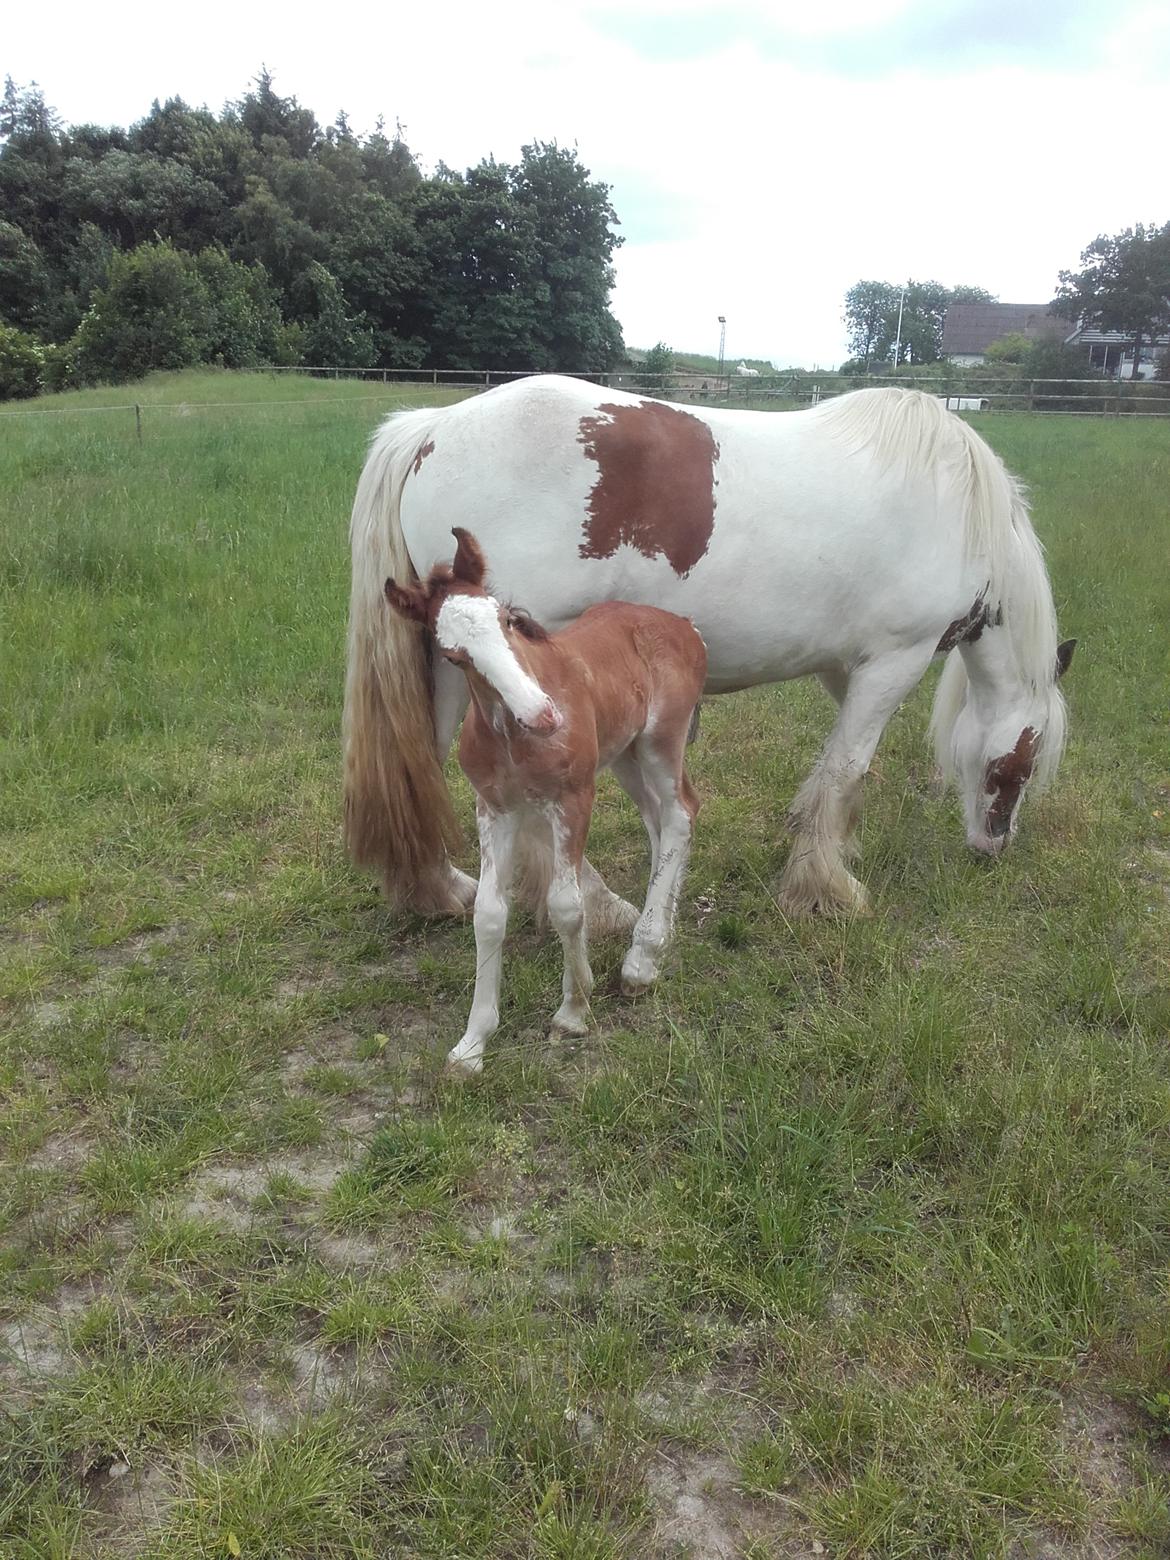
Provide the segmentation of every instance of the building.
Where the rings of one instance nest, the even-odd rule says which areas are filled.
[[[1049,313],[1049,304],[953,303],[946,310],[942,340],[942,355],[962,367],[983,364],[988,346],[1008,335],[1022,334],[1029,340],[1065,340],[1071,328],[1069,322]]]
[[[1006,336],[1018,334],[1031,341],[1048,340],[1086,349],[1086,372],[1124,378],[1132,376],[1134,338],[1119,331],[1106,331],[1072,323],[1049,312],[1049,304],[957,303],[949,306],[945,315],[942,342],[942,355],[960,367],[985,363],[987,347]],[[1158,359],[1170,348],[1170,334],[1143,344],[1138,378],[1151,379],[1156,375]]]

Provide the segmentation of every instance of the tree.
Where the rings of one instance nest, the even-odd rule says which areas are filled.
[[[846,295],[845,323],[849,326],[848,344],[854,357],[860,359],[867,373],[871,362],[886,363],[897,353],[897,362],[930,363],[942,357],[942,335],[947,307],[952,303],[993,302],[992,295],[981,288],[964,285],[950,289],[935,281],[918,282],[911,280],[903,286],[877,281],[859,281]]]
[[[897,311],[899,289],[886,282],[862,280],[855,284],[846,294],[844,321],[848,328],[848,342],[851,354],[862,362],[864,372],[868,372],[870,361],[876,356],[885,358],[893,333],[887,334],[889,318]]]
[[[1132,378],[1138,379],[1142,347],[1170,328],[1170,222],[1160,228],[1138,224],[1112,236],[1099,235],[1081,254],[1081,271],[1062,270],[1059,274],[1060,286],[1052,309],[1067,318],[1098,329],[1121,332],[1134,339]]]
[[[37,395],[40,390],[43,365],[43,352],[35,338],[24,332],[0,324],[0,400],[27,398]]]
[[[239,265],[218,247],[191,257],[166,242],[143,245],[112,258],[107,286],[99,290],[73,341],[77,375],[81,380],[126,380],[156,369],[184,368],[200,361],[215,361],[229,367],[244,367],[275,360],[281,349],[282,323],[276,297],[261,267]]]
[[[305,363],[321,366],[364,367],[373,363],[374,349],[372,333],[362,318],[353,316],[347,310],[344,297],[336,279],[324,265],[316,263],[310,267],[302,289],[306,299],[301,316],[304,328],[302,352]]]
[[[636,381],[637,387],[645,393],[665,395],[670,393],[675,363],[674,352],[665,342],[660,340],[646,352],[641,371]]]

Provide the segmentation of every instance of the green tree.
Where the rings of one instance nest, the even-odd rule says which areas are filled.
[[[846,294],[843,320],[848,329],[848,344],[852,356],[860,361],[866,373],[874,357],[881,359],[887,355],[894,335],[888,330],[891,313],[896,317],[899,289],[889,283],[864,279],[856,283]]]
[[[534,272],[527,283],[538,304],[532,366],[577,370],[608,370],[621,360],[623,348],[620,329],[609,308],[609,297],[614,284],[613,253],[622,240],[614,231],[617,221],[608,186],[592,179],[572,149],[537,142],[522,148],[521,164],[513,173],[516,203],[532,224],[536,247]]]
[[[903,286],[877,281],[859,281],[846,295],[845,322],[849,328],[848,344],[854,357],[861,360],[866,372],[872,364],[886,365],[897,353],[897,362],[931,363],[942,357],[942,335],[947,307],[952,303],[995,301],[984,289],[966,285],[948,288],[935,281],[909,281]]]
[[[111,260],[108,284],[97,292],[73,342],[76,375],[83,380],[105,379],[117,382],[157,369],[182,368],[201,361],[217,361],[228,367],[244,367],[275,360],[281,348],[283,327],[277,299],[261,267],[237,264],[219,247],[192,257],[165,242],[142,245]]]
[[[33,336],[0,323],[0,401],[32,397],[40,393],[43,365],[43,351]]]
[[[301,318],[303,333],[302,347],[303,359],[309,365],[354,368],[370,366],[374,359],[373,333],[363,319],[350,313],[337,280],[323,264],[313,263],[302,285],[303,299]]]
[[[1122,332],[1134,340],[1132,378],[1138,378],[1142,348],[1170,329],[1170,223],[1160,228],[1138,224],[1112,236],[1099,235],[1081,254],[1081,271],[1062,270],[1059,274],[1060,286],[1052,306],[1055,313],[1098,329]]]
[[[647,351],[636,383],[639,389],[649,394],[668,395],[672,387],[672,379],[675,363],[674,351],[662,340]]]

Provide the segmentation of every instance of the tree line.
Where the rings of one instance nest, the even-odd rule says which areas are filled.
[[[1079,270],[1062,269],[1050,310],[1071,323],[1121,333],[1135,342],[1133,377],[1138,377],[1141,350],[1170,332],[1170,225],[1161,227],[1139,224],[1113,236],[1099,235],[1081,253]],[[907,362],[929,364],[941,360],[945,312],[952,303],[998,302],[984,289],[972,286],[946,287],[939,283],[910,281],[903,287],[883,281],[861,280],[846,292],[844,317],[852,357],[841,372],[867,373]],[[987,355],[991,361],[1015,362],[1037,377],[1087,371],[1087,352],[1052,341],[1029,341],[1020,335],[990,345]]]
[[[400,130],[355,135],[344,112],[324,128],[310,110],[276,91],[271,73],[263,69],[244,96],[217,114],[172,97],[127,129],[89,125],[65,128],[37,85],[20,88],[9,78],[0,107],[0,397],[208,362],[241,368],[266,363],[387,367],[609,369],[623,356],[621,330],[609,308],[618,225],[606,184],[593,180],[574,149],[534,141],[513,165],[488,158],[462,174],[443,165],[426,176]]]

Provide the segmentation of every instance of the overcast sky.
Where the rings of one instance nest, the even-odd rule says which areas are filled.
[[[344,106],[356,131],[399,120],[422,165],[466,167],[488,154],[510,161],[533,138],[576,145],[583,163],[611,186],[623,236],[614,306],[628,344],[716,352],[719,314],[727,315],[727,355],[827,367],[844,357],[843,293],[858,278],[979,284],[1007,302],[1045,301],[1089,239],[1141,221],[1170,220],[1166,151],[1170,72],[1170,3],[1160,0],[729,0],[720,5],[669,0],[499,0],[494,4],[229,4],[216,0],[175,8],[127,0],[112,8],[62,0],[52,6],[7,6],[0,43],[0,70],[23,84],[35,78],[67,122],[130,123],[167,95],[215,108],[240,95],[261,63],[325,124]]]

